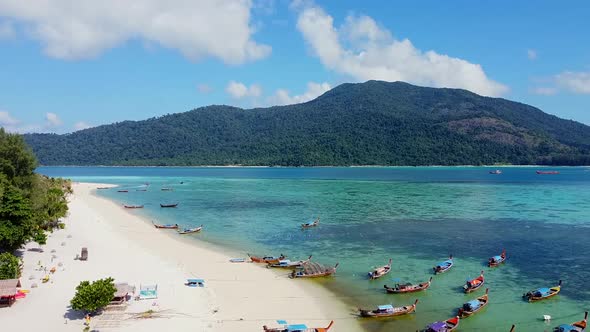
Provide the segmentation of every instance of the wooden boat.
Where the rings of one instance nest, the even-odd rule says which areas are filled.
[[[283,268],[294,269],[302,266],[310,261],[312,257],[312,255],[310,255],[307,260],[291,261],[287,259],[280,260],[276,263],[268,263],[267,266],[269,268]]]
[[[286,256],[282,254],[278,257],[272,256],[266,256],[262,257],[254,256],[247,254],[251,260],[253,262],[258,263],[275,264],[279,262],[281,260],[285,260]]]
[[[514,332],[515,330],[515,325],[512,325],[510,330],[508,331],[510,332]]]
[[[160,203],[161,208],[173,208],[177,207],[179,203],[169,204],[162,204]]]
[[[580,332],[585,331],[585,330],[587,326],[587,322],[588,312],[585,312],[585,315],[583,320],[579,321],[569,324],[563,324],[555,328],[554,327],[554,332]]]
[[[499,256],[494,256],[488,259],[488,266],[491,267],[496,267],[503,263],[506,259],[506,251],[504,248],[502,252]]]
[[[305,229],[306,228],[310,228],[318,226],[320,222],[320,218],[319,217],[315,219],[316,220],[306,222],[306,223],[301,224],[301,227]]]
[[[122,193],[128,193],[128,190],[117,190],[117,192]]]
[[[545,299],[552,297],[556,295],[560,292],[561,288],[562,281],[560,279],[558,285],[559,286],[557,286],[550,288],[541,288],[527,292],[527,293],[523,294],[523,298],[530,302],[533,302]]]
[[[130,209],[137,209],[144,208],[144,205],[124,205],[125,208]]]
[[[368,272],[368,276],[370,280],[374,280],[379,278],[387,274],[391,271],[392,260],[390,257],[388,264],[384,266],[379,267],[370,272]]]
[[[488,293],[489,289],[487,289],[484,295],[477,298],[466,303],[460,308],[458,310],[458,315],[462,318],[468,317],[478,312],[485,307],[488,303]]]
[[[179,227],[179,225],[177,224],[164,224],[166,225],[155,224],[152,220],[152,223],[156,228],[161,229],[178,229]]]
[[[484,271],[481,271],[480,276],[474,279],[470,280],[469,279],[463,287],[465,293],[469,293],[477,290],[482,287],[485,282],[484,275]]]
[[[179,234],[187,234],[196,233],[201,231],[203,227],[203,225],[200,226],[195,228],[193,228],[183,229],[182,231],[178,231]]]
[[[109,189],[109,187],[97,187],[98,190],[102,190]]]
[[[136,191],[142,192],[146,192],[148,190],[146,189],[136,189]]]
[[[542,171],[538,170],[537,169],[536,174],[545,175],[559,174],[559,172],[557,171]]]
[[[165,187],[160,189],[162,190],[160,191],[173,191],[173,188],[169,188]]]
[[[291,273],[290,278],[313,278],[329,276],[334,274],[339,264],[338,263],[333,267],[326,267],[314,262],[308,262],[302,266],[302,267],[295,271],[295,270]]]
[[[502,171],[498,169],[491,171],[489,171],[489,174],[502,174]]]
[[[282,327],[274,328],[270,328],[265,325],[263,327],[263,331],[266,332],[326,332],[330,330],[334,323],[334,321],[331,321],[327,327],[323,328],[309,328],[305,325],[303,324],[285,325]]]
[[[418,302],[417,298],[414,303],[415,304],[399,307],[393,307],[391,304],[378,306],[377,309],[367,310],[359,308],[359,313],[361,317],[370,317],[374,318],[383,317],[391,317],[403,315],[411,313],[415,311]]]
[[[439,263],[434,267],[433,268],[434,273],[437,274],[444,273],[450,270],[454,263],[453,262],[453,256],[451,255],[450,254],[449,259]]]
[[[425,332],[446,332],[456,330],[458,326],[460,321],[460,317],[456,316],[445,321],[441,321],[433,323],[426,327],[427,328],[422,331]]]
[[[385,287],[387,293],[392,293],[396,294],[403,293],[408,293],[421,291],[425,290],[430,287],[433,278],[431,276],[430,279],[426,282],[421,283],[417,284],[413,284],[409,283],[405,284],[397,284],[393,287],[389,287],[386,285],[384,285],[384,289]]]

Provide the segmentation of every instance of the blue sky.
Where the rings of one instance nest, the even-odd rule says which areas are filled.
[[[106,0],[99,2],[74,3],[66,0],[47,0],[44,5],[31,0],[0,0],[0,125],[17,132],[70,132],[80,128],[127,120],[138,120],[212,104],[229,104],[247,108],[306,101],[343,82],[361,82],[369,79],[402,80],[419,85],[464,88],[481,94],[501,97],[530,104],[557,116],[590,124],[590,1],[362,1],[289,1],[285,0],[221,1]]]

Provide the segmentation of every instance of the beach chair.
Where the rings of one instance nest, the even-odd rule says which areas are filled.
[[[88,259],[88,251],[86,247],[83,247],[81,250],[81,255],[79,259],[85,261]]]

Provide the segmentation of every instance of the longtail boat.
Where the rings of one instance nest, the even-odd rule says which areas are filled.
[[[450,270],[454,263],[453,262],[453,256],[451,255],[450,254],[449,259],[439,263],[434,267],[433,268],[434,273],[437,274],[444,273]]]
[[[109,189],[109,187],[97,187],[98,190],[102,190]]]
[[[497,256],[492,256],[494,257],[489,258],[488,262],[488,266],[491,267],[496,267],[503,263],[506,259],[506,251],[507,250],[503,249],[501,254]]]
[[[117,190],[117,192],[122,193],[128,193],[128,190]]]
[[[390,258],[388,263],[387,265],[376,268],[372,271],[367,273],[370,280],[378,279],[379,278],[387,274],[391,271],[392,259]]]
[[[334,274],[339,264],[338,262],[334,267],[326,267],[314,262],[309,262],[305,264],[298,270],[291,273],[290,278],[313,278],[329,276]]]
[[[164,224],[166,225],[155,224],[152,220],[152,224],[156,227],[154,228],[163,229],[178,229],[179,227],[179,225],[177,224]]]
[[[484,271],[481,271],[480,275],[477,278],[470,280],[469,279],[463,287],[465,293],[469,293],[477,290],[481,287],[482,287],[485,282],[484,275]]]
[[[306,223],[301,224],[301,227],[305,229],[306,228],[310,228],[318,226],[320,222],[320,218],[319,217],[315,219],[316,220],[306,222]]]
[[[323,328],[309,328],[305,325],[303,324],[285,325],[282,327],[274,328],[270,328],[265,325],[263,327],[263,331],[268,332],[326,332],[330,330],[334,323],[334,321],[331,321],[327,327]]]
[[[408,293],[421,291],[425,290],[430,287],[433,278],[431,276],[430,279],[426,282],[421,283],[417,284],[413,284],[409,283],[405,284],[397,284],[396,283],[394,287],[389,287],[386,285],[384,285],[384,289],[385,287],[387,293],[392,293],[396,294],[403,293]]]
[[[310,255],[307,260],[291,261],[287,259],[280,260],[276,263],[268,263],[267,267],[270,268],[285,268],[294,269],[302,266],[310,261],[312,257],[312,255]]]
[[[139,209],[144,207],[144,205],[124,205],[125,208],[130,209]]]
[[[251,260],[253,262],[258,263],[275,264],[279,262],[281,260],[285,260],[286,256],[282,254],[278,257],[272,256],[266,256],[262,257],[254,256],[247,254]]]
[[[556,295],[560,292],[561,288],[562,281],[560,279],[559,282],[557,286],[549,288],[541,288],[527,292],[527,293],[523,294],[523,298],[529,301],[529,302],[533,302],[545,299],[552,297]]]
[[[146,189],[136,189],[136,191],[142,192],[146,192],[148,190]]]
[[[173,188],[163,187],[165,188],[161,188],[161,191],[173,191]]]
[[[179,203],[167,204],[162,204],[160,203],[161,208],[173,208],[177,207]]]
[[[487,289],[484,295],[477,298],[466,303],[460,308],[458,310],[458,315],[462,318],[468,317],[476,313],[485,307],[488,303],[488,293],[489,289]]]
[[[399,307],[394,307],[390,304],[377,306],[377,309],[367,310],[359,308],[359,313],[361,317],[370,317],[374,318],[383,317],[390,317],[403,315],[411,313],[415,311],[418,302],[417,298],[414,303],[415,304]]]
[[[559,172],[557,171],[544,171],[538,170],[537,169],[536,174],[544,175],[548,175],[559,174]]]
[[[580,332],[585,331],[585,330],[587,326],[587,322],[588,312],[585,312],[585,315],[583,320],[579,321],[569,324],[563,324],[555,328],[554,327],[554,332]]]
[[[498,169],[491,171],[489,171],[489,174],[502,174],[502,171]]]
[[[203,225],[200,226],[195,228],[193,228],[183,229],[182,231],[178,231],[179,234],[185,234],[196,233],[201,231],[203,227]]]
[[[425,332],[446,332],[455,330],[458,326],[460,321],[460,317],[456,316],[445,321],[441,321],[433,323],[426,327],[427,328],[422,331]]]

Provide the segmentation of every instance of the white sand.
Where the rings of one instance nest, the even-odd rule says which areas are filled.
[[[335,320],[333,331],[361,331],[359,325],[351,314],[351,308],[338,301],[329,291],[305,280],[292,280],[286,277],[286,273],[274,271],[252,263],[229,263],[230,253],[203,243],[187,243],[171,230],[157,230],[145,221],[114,203],[92,193],[98,184],[75,184],[71,199],[69,216],[65,219],[66,229],[51,233],[43,252],[29,251],[39,246],[30,242],[23,251],[24,268],[21,280],[24,289],[30,289],[28,296],[18,301],[10,308],[0,308],[0,321],[3,329],[18,331],[82,331],[84,319],[80,314],[69,309],[69,303],[80,281],[112,277],[118,282],[127,282],[139,288],[140,284],[158,284],[158,299],[133,301],[121,311],[108,311],[92,319],[91,328],[100,331],[256,331],[262,331],[262,325],[277,326],[275,319],[284,319],[291,323],[304,323],[311,327],[327,326],[331,319]],[[48,270],[54,266],[58,268],[47,284],[39,280],[47,273],[37,270],[39,260]],[[190,277],[206,279],[206,288],[190,288],[182,284]],[[137,319],[135,314],[151,309],[158,312],[158,318]],[[82,247],[88,247],[89,261],[73,260]],[[38,283],[38,288],[31,288],[31,283]]]

